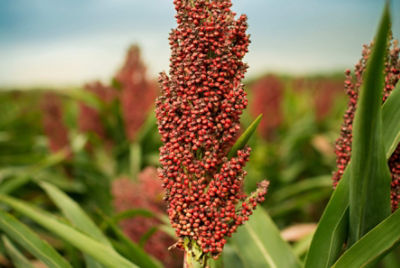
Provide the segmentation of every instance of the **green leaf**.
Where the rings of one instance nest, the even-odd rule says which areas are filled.
[[[130,262],[120,255],[112,248],[86,235],[66,224],[61,222],[42,210],[17,199],[3,195],[0,195],[0,201],[7,204],[20,213],[30,218],[43,227],[61,238],[90,256],[107,267],[112,268],[135,268],[137,266]]]
[[[149,218],[155,217],[154,213],[149,210],[145,209],[138,208],[136,209],[131,209],[123,211],[113,216],[111,220],[115,223],[117,223],[122,220],[127,219],[133,218],[139,216]]]
[[[311,246],[306,259],[305,267],[328,267],[335,262],[340,251],[343,247],[347,234],[348,218],[345,214],[348,209],[349,199],[349,182],[351,161],[344,173],[341,180],[336,189],[323,213],[314,236]],[[386,101],[383,106],[382,121],[384,132],[383,140],[386,150],[385,155],[389,158],[398,144],[398,139],[400,136],[400,123],[392,124],[391,118],[399,112],[400,94],[393,92]],[[394,113],[389,113],[389,111],[397,111]]]
[[[250,125],[238,139],[233,146],[228,154],[228,158],[231,158],[235,156],[238,150],[242,149],[247,143],[248,141],[256,130],[263,116],[261,113]]]
[[[382,113],[383,129],[386,131],[383,131],[383,141],[393,141],[391,142],[385,142],[386,157],[389,158],[393,152],[394,152],[400,141],[400,132],[397,130],[400,129],[400,108],[399,110],[400,104],[400,84],[398,81],[396,88],[392,92],[389,97],[385,102],[382,108]]]
[[[3,235],[2,238],[6,251],[8,255],[12,260],[13,264],[16,268],[34,268],[34,267],[28,259],[19,251],[7,237]]]
[[[146,243],[151,237],[152,236],[158,231],[158,228],[156,227],[151,227],[148,231],[144,233],[140,239],[139,244],[140,247],[144,248],[144,247]]]
[[[400,240],[400,210],[398,210],[379,224],[365,235],[344,253],[332,267],[338,268],[357,267],[365,267],[375,261],[383,254],[394,247]]]
[[[60,163],[65,160],[67,155],[66,151],[62,150],[62,151],[50,155],[42,159],[37,163],[17,171],[11,175],[15,175],[15,178],[12,178],[3,183],[0,184],[0,193],[5,194],[9,194],[14,191],[20,188],[32,180],[31,176],[36,176],[42,171]]]
[[[229,243],[225,245],[221,258],[223,259],[223,263],[224,267],[229,268],[251,268],[248,266],[244,265],[233,247]]]
[[[33,255],[44,263],[51,268],[71,268],[71,266],[67,263],[65,259],[60,256],[54,248],[49,245],[46,241],[42,240],[32,231],[25,225],[16,219],[11,215],[3,211],[0,211],[0,228],[11,238],[23,247]]]
[[[61,191],[56,187],[48,183],[44,182],[40,182],[39,185],[44,189],[47,194],[56,205],[62,212],[65,217],[79,230],[95,239],[104,244],[111,246],[111,244],[100,230],[78,204],[67,195]]]
[[[320,191],[321,189],[332,188],[332,181],[330,175],[314,177],[295,182],[279,189],[268,195],[268,204],[277,204],[305,192],[316,191]]]
[[[157,131],[157,119],[154,112],[150,112],[148,116],[143,124],[139,130],[137,136],[137,142],[139,143],[143,143],[146,139],[147,137],[152,135],[154,131]]]
[[[343,246],[347,233],[348,218],[346,214],[349,202],[349,181],[351,161],[344,173],[341,180],[331,198],[320,220],[306,259],[306,267],[328,267],[335,262]],[[400,90],[392,93],[386,101],[383,107],[382,121],[383,121],[384,136],[383,140],[385,144],[387,158],[389,158],[395,149],[398,143],[398,137],[400,137],[400,123],[392,124],[392,118],[399,112],[400,100]],[[394,114],[388,111],[396,111]]]
[[[97,240],[102,243],[111,247],[111,243],[107,239],[101,231],[94,223],[90,218],[81,208],[77,203],[64,193],[54,186],[48,183],[42,182],[38,184],[45,190],[47,194],[56,205],[62,212],[65,217],[79,230]],[[85,255],[85,260],[88,267],[103,267],[94,260],[93,260],[91,256]]]
[[[388,6],[386,6],[370,57],[367,64],[354,121],[352,148],[352,160],[349,195],[349,245],[353,244],[358,240],[366,233],[391,213],[390,204],[390,191],[391,177],[385,156],[384,145],[382,138],[382,119],[381,115],[382,91],[384,87],[384,73],[386,53],[390,26],[390,16]]]
[[[339,183],[322,215],[315,233],[305,261],[305,267],[313,268],[314,267],[330,267],[330,265],[334,263],[343,247],[343,244],[347,236],[348,221],[349,183],[349,167],[347,167]]]
[[[9,179],[0,185],[0,193],[3,194],[7,194],[11,193],[26,184],[30,181],[30,177],[23,175],[22,176],[14,177]]]
[[[102,110],[104,107],[104,103],[98,96],[91,92],[83,89],[71,89],[67,90],[64,90],[60,92],[60,94],[79,102],[82,102],[94,109],[98,110]]]
[[[281,237],[279,231],[267,213],[259,206],[254,212],[249,221],[242,226],[238,228],[237,232],[231,237],[232,244],[246,267],[269,267],[273,268],[290,267],[300,267],[299,261],[295,256],[290,247]]]
[[[399,242],[394,248],[393,250],[392,250],[382,259],[381,264],[383,264],[383,267],[386,268],[396,268],[400,267],[400,249]]]

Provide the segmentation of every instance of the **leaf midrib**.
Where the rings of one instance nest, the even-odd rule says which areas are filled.
[[[249,233],[252,238],[253,238],[260,250],[263,254],[264,259],[269,263],[272,268],[278,268],[278,267],[271,257],[268,253],[268,252],[264,247],[258,236],[257,236],[253,230],[248,224],[243,225],[245,226]]]

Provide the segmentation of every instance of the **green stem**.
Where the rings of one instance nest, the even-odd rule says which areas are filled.
[[[207,268],[206,264],[204,264],[204,265],[196,261],[193,257],[191,253],[185,250],[184,255],[184,263],[183,268]]]

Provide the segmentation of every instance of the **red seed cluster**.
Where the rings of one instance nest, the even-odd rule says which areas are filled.
[[[106,139],[106,133],[103,124],[102,119],[98,111],[84,103],[80,103],[80,114],[78,119],[78,123],[79,129],[83,132],[88,132],[97,134],[101,139]],[[92,83],[86,84],[84,88],[98,97],[102,102],[108,103],[112,101],[115,97],[116,91],[112,88],[104,85],[100,82],[97,81]]]
[[[273,75],[268,75],[260,79],[251,87],[253,94],[252,98],[253,100],[251,107],[251,111],[254,117],[260,115],[258,114],[263,114],[265,119],[261,121],[258,130],[261,135],[266,139],[270,139],[273,137],[274,131],[279,127],[282,122],[283,118],[282,104],[284,92],[284,87],[283,83],[279,79],[279,78]]]
[[[249,158],[250,148],[246,147],[238,152],[236,157],[229,160],[226,156],[240,128],[239,119],[247,104],[246,94],[241,83],[247,67],[241,60],[248,50],[249,37],[246,33],[247,27],[246,16],[242,15],[237,20],[230,8],[232,4],[230,0],[211,1],[205,0],[174,0],[178,27],[171,32],[169,40],[172,52],[170,60],[170,76],[162,72],[160,78],[162,93],[156,103],[156,113],[160,132],[164,145],[160,149],[160,166],[159,175],[167,192],[165,198],[168,204],[168,212],[172,225],[180,239],[177,244],[181,246],[185,237],[199,245],[204,253],[217,258],[226,242],[225,237],[229,236],[246,220],[258,203],[263,201],[268,186],[268,182],[261,183],[259,189],[247,199],[242,190],[243,179],[245,175],[244,167]]]
[[[126,135],[130,140],[134,140],[137,132],[140,128],[145,120],[149,110],[152,106],[156,97],[158,89],[156,83],[146,79],[146,68],[140,57],[140,50],[137,45],[133,45],[129,50],[124,64],[117,74],[116,79],[121,85],[121,89],[120,100],[121,102]]]
[[[116,212],[121,212],[132,209],[145,209],[157,214],[162,214],[165,208],[162,199],[163,190],[157,175],[157,169],[149,167],[139,173],[137,183],[127,178],[121,178],[112,182],[112,189],[113,201]],[[157,231],[145,242],[144,249],[163,263],[167,267],[182,267],[182,258],[178,258],[174,256],[176,252],[169,252],[167,248],[174,241],[170,236],[163,232]],[[121,221],[121,226],[125,234],[135,242],[139,242],[144,235],[153,228],[157,227],[161,222],[155,218],[151,217],[145,217],[139,216]]]
[[[44,131],[49,141],[49,147],[52,152],[57,152],[61,150],[65,149],[69,151],[70,149],[69,147],[68,130],[66,126],[63,122],[62,103],[60,97],[52,93],[48,93],[44,95],[41,107],[43,113],[42,118]]]
[[[347,165],[350,160],[351,155],[352,137],[353,123],[360,87],[362,83],[362,76],[366,68],[366,64],[371,52],[372,43],[371,45],[364,45],[361,59],[355,67],[354,78],[351,74],[350,70],[346,70],[346,75],[345,86],[346,92],[350,99],[349,100],[348,107],[344,116],[344,122],[342,126],[340,136],[336,142],[335,150],[337,157],[337,170],[333,175],[333,182],[335,187],[341,178]],[[383,96],[383,103],[387,99],[397,83],[400,79],[400,66],[398,42],[396,40],[392,42],[392,47],[389,51],[385,64],[385,84]],[[397,148],[389,160],[389,166],[392,176],[391,193],[392,209],[393,211],[397,209],[400,198],[400,143]]]
[[[343,94],[343,86],[342,81],[333,79],[329,79],[325,80],[321,79],[314,82],[314,89],[312,93],[314,97],[314,103],[316,119],[319,122],[323,121],[330,114],[335,103],[336,98],[339,94]]]

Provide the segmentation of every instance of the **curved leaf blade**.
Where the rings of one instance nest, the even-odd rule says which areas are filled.
[[[0,211],[0,228],[11,238],[23,247],[33,255],[44,263],[49,267],[54,268],[72,268],[64,258],[59,255],[57,251],[46,242],[39,238],[39,236],[37,235],[25,225],[19,221],[11,215],[3,211]]]
[[[345,241],[346,235],[342,235],[347,232],[348,221],[348,217],[343,217],[344,213],[348,208],[349,188],[348,181],[350,174],[351,161],[343,174],[342,178],[323,213],[319,222],[317,229],[313,238],[311,246],[306,259],[305,267],[328,267],[333,264],[342,248]],[[383,134],[383,140],[386,151],[385,153],[388,159],[395,149],[400,139],[400,123],[393,124],[392,121],[399,112],[400,100],[400,95],[397,88],[389,97],[383,106],[382,117],[382,127],[385,131]],[[396,111],[394,114],[388,111]]]
[[[111,244],[98,227],[94,223],[87,214],[83,211],[79,205],[63,192],[56,187],[51,184],[44,182],[40,182],[39,184],[44,190],[50,198],[62,212],[65,217],[79,230],[104,244],[111,247]],[[85,255],[85,260],[89,268],[90,267],[103,267],[94,260],[89,256]]]
[[[235,156],[238,150],[242,149],[247,143],[256,130],[258,126],[262,119],[263,115],[261,113],[250,125],[238,139],[235,143],[231,149],[228,154],[228,158],[231,158]]]
[[[312,242],[305,261],[305,267],[328,267],[335,262],[343,247],[343,244],[347,236],[348,221],[349,185],[349,168],[348,166],[322,215],[316,231],[313,237]]]
[[[366,233],[391,213],[390,206],[390,188],[391,178],[384,151],[384,144],[382,138],[382,119],[381,115],[382,91],[384,87],[384,73],[386,53],[390,26],[390,16],[388,6],[386,6],[381,21],[378,32],[376,36],[371,55],[368,60],[354,121],[352,149],[352,161],[349,194],[350,194],[349,201],[349,245],[353,244],[358,240]]]
[[[45,182],[40,182],[39,185],[44,189],[46,193],[55,204],[61,211],[66,218],[79,230],[85,233],[95,239],[107,245],[111,246],[111,244],[102,232],[94,223],[91,219],[76,202],[63,192],[53,185]]]
[[[17,268],[34,268],[34,267],[30,261],[18,250],[15,246],[6,236],[2,236],[3,243],[5,247],[6,251],[8,255],[12,260],[13,264]]]
[[[8,196],[0,195],[0,201],[8,205],[19,212],[25,215],[46,229],[58,236],[83,252],[89,255],[105,266],[111,268],[135,268],[138,267],[117,253],[114,249],[109,246],[105,245],[73,228],[70,226],[59,221],[47,213],[38,208],[33,207],[25,202],[19,200]]]
[[[344,253],[332,267],[336,268],[359,267],[365,267],[372,263],[398,243],[400,240],[400,210],[398,210],[379,224],[365,235]]]
[[[392,92],[389,98],[385,102],[382,108],[382,113],[383,129],[386,131],[383,131],[383,141],[391,141],[393,142],[386,142],[385,145],[386,157],[389,158],[396,148],[400,142],[400,132],[395,130],[400,129],[400,120],[397,119],[400,118],[400,82],[398,82],[396,88]]]
[[[233,245],[237,250],[237,252],[243,263],[247,267],[268,267],[272,268],[289,267],[301,267],[298,260],[287,243],[281,238],[279,231],[267,213],[259,206],[254,212],[249,221],[239,228],[236,233],[232,236],[231,240]]]

